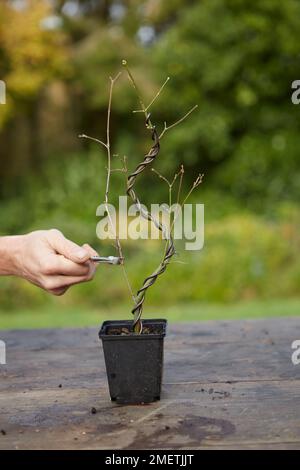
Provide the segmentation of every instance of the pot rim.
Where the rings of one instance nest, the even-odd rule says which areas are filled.
[[[165,319],[145,319],[142,323],[146,325],[153,324],[158,324],[162,325],[162,332],[153,334],[150,333],[145,335],[141,334],[117,335],[107,335],[107,328],[110,326],[128,326],[132,325],[132,320],[107,320],[103,322],[101,328],[99,332],[99,338],[103,340],[140,340],[159,339],[163,338],[166,334],[167,320]]]

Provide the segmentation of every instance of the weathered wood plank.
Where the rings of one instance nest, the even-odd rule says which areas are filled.
[[[291,342],[298,336],[291,336],[270,341],[263,338],[225,343],[202,343],[185,335],[185,341],[179,344],[171,338],[166,337],[165,346],[165,369],[164,380],[168,383],[195,382],[217,382],[251,380],[274,380],[300,378],[300,368],[293,365],[291,361]],[[68,384],[73,387],[93,387],[96,383],[99,388],[105,379],[105,371],[100,342],[93,340],[89,346],[63,348],[59,347],[50,349],[16,349],[8,343],[7,348],[7,357],[8,365],[1,368],[0,390],[10,390],[20,387],[24,388],[43,387],[45,383],[54,388],[61,384]]]
[[[81,448],[88,449],[109,448],[139,449],[255,448],[300,449],[300,367],[291,364],[291,341],[300,338],[300,327],[298,319],[273,319],[260,321],[234,322],[211,322],[171,326],[166,340],[165,367],[163,394],[160,402],[145,406],[118,406],[109,402],[101,346],[97,338],[97,329],[70,330],[16,331],[0,332],[0,338],[7,342],[7,366],[0,366],[0,426],[7,434],[0,434],[0,449],[14,448],[27,449]],[[91,413],[92,406],[98,410],[96,414]]]
[[[60,448],[116,448],[136,449],[141,448],[156,449],[170,448],[176,449],[191,448],[206,448],[220,446],[249,448],[258,445],[276,446],[286,443],[300,449],[299,423],[300,419],[300,411],[297,405],[300,393],[300,383],[296,388],[293,380],[283,382],[261,383],[219,384],[212,388],[210,384],[193,384],[164,386],[164,397],[161,402],[146,406],[122,406],[112,405],[108,402],[104,391],[99,394],[97,390],[79,389],[32,391],[25,394],[18,392],[0,398],[1,416],[1,426],[5,426],[6,435],[0,438],[0,448],[56,448],[58,443]],[[91,414],[91,407],[96,407],[98,414]]]
[[[250,320],[208,321],[203,322],[177,323],[178,324],[169,323],[168,328],[168,339],[180,342],[185,342],[187,338],[196,338],[198,342],[231,342],[256,339],[276,339],[291,336],[296,336],[300,337],[300,317],[285,317],[281,318]],[[91,328],[77,328],[55,329],[31,330],[4,330],[0,331],[1,339],[5,340],[9,346],[14,346],[14,349],[27,350],[32,349],[39,350],[44,348],[49,349],[90,346],[98,342],[97,335],[100,325],[99,327]]]

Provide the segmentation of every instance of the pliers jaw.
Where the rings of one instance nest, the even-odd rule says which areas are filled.
[[[103,263],[107,264],[116,265],[122,264],[122,258],[113,256],[104,257],[98,256],[93,256],[89,259],[91,259],[91,261],[98,263]]]

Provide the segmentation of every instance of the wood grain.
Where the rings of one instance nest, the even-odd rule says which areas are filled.
[[[300,449],[300,365],[296,366],[291,363],[291,343],[300,337],[300,321],[296,318],[180,324],[170,325],[165,342],[165,363],[162,401],[150,405],[140,406],[119,406],[111,403],[108,396],[102,347],[97,337],[97,328],[81,329],[1,331],[0,338],[7,343],[7,366],[0,366],[0,449],[248,449]],[[91,408],[96,408],[96,414],[92,414]]]

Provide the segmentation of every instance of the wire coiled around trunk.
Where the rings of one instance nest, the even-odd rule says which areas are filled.
[[[146,155],[141,163],[137,165],[135,171],[130,174],[127,179],[127,195],[130,196],[142,216],[146,219],[151,222],[162,232],[163,236],[167,241],[167,245],[165,251],[163,259],[156,270],[144,280],[142,287],[137,292],[135,305],[132,310],[132,314],[134,315],[133,326],[134,331],[141,333],[142,331],[142,326],[141,317],[147,289],[152,286],[160,275],[164,273],[172,257],[175,253],[175,248],[172,235],[165,226],[143,207],[142,207],[139,199],[134,189],[134,186],[137,178],[147,167],[153,163],[158,156],[160,151],[160,143],[158,134],[155,127],[151,123],[150,118],[150,114],[147,114],[145,124],[147,129],[151,130],[151,136],[154,143]]]

